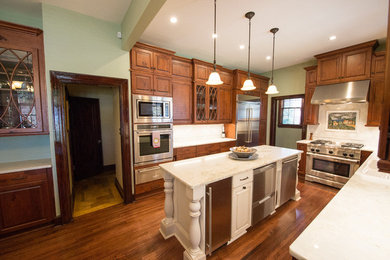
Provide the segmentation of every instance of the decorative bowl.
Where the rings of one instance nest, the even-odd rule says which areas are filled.
[[[238,147],[233,147],[229,149],[231,150],[230,151],[236,155],[238,156],[236,157],[243,158],[248,158],[254,154],[255,154],[257,150],[254,148],[247,148],[248,150],[248,152],[242,152],[236,151],[236,148]]]

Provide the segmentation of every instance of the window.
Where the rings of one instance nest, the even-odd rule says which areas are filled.
[[[287,97],[283,99],[280,99],[279,104],[279,119],[278,126],[281,127],[302,128],[303,115],[304,99],[303,97]]]

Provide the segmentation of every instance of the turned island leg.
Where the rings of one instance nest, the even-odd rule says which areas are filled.
[[[174,222],[173,215],[174,211],[173,196],[173,180],[174,180],[173,176],[166,172],[165,171],[164,178],[164,182],[165,202],[164,207],[165,215],[166,217],[161,221],[160,226],[160,232],[164,238],[165,239],[166,239],[174,235]]]
[[[189,188],[186,189],[187,196],[190,200],[189,207],[189,213],[191,220],[189,230],[189,236],[190,248],[185,251],[183,257],[187,260],[202,260],[206,259],[205,253],[201,250],[200,245],[202,233],[200,223],[199,217],[201,216],[201,205],[200,201],[203,196],[204,192],[204,187],[198,187],[193,189]]]

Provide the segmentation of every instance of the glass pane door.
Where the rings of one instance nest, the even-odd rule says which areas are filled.
[[[199,121],[205,121],[206,119],[206,86],[202,85],[197,85],[196,88],[196,120]]]
[[[217,106],[218,104],[218,89],[215,87],[213,87],[209,86],[209,120],[215,121],[218,120]]]

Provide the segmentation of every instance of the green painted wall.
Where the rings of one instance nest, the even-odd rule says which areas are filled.
[[[305,94],[305,83],[306,71],[303,69],[306,67],[311,66],[316,64],[316,60],[313,60],[300,64],[280,69],[274,71],[274,82],[278,89],[280,93],[276,95],[269,96],[268,105],[268,119],[270,119],[271,109],[271,97],[277,96],[281,96],[297,94]],[[276,146],[291,148],[296,148],[295,142],[301,139],[301,129],[289,128],[276,128]],[[269,141],[270,131],[270,120],[268,120],[267,125],[267,141]],[[269,77],[272,75],[268,72],[261,75]]]
[[[21,12],[13,10],[11,10],[4,6],[3,5],[0,9],[0,20],[2,20],[10,22],[24,25],[43,29],[42,20],[42,15],[41,13],[42,11],[40,7],[38,13],[36,13],[34,9],[34,13],[32,13],[28,12]]]
[[[50,148],[49,137],[46,135],[42,136],[28,136],[8,137],[4,137],[0,138],[0,163],[5,162],[11,162],[25,160],[30,160],[46,158],[50,158]]]

